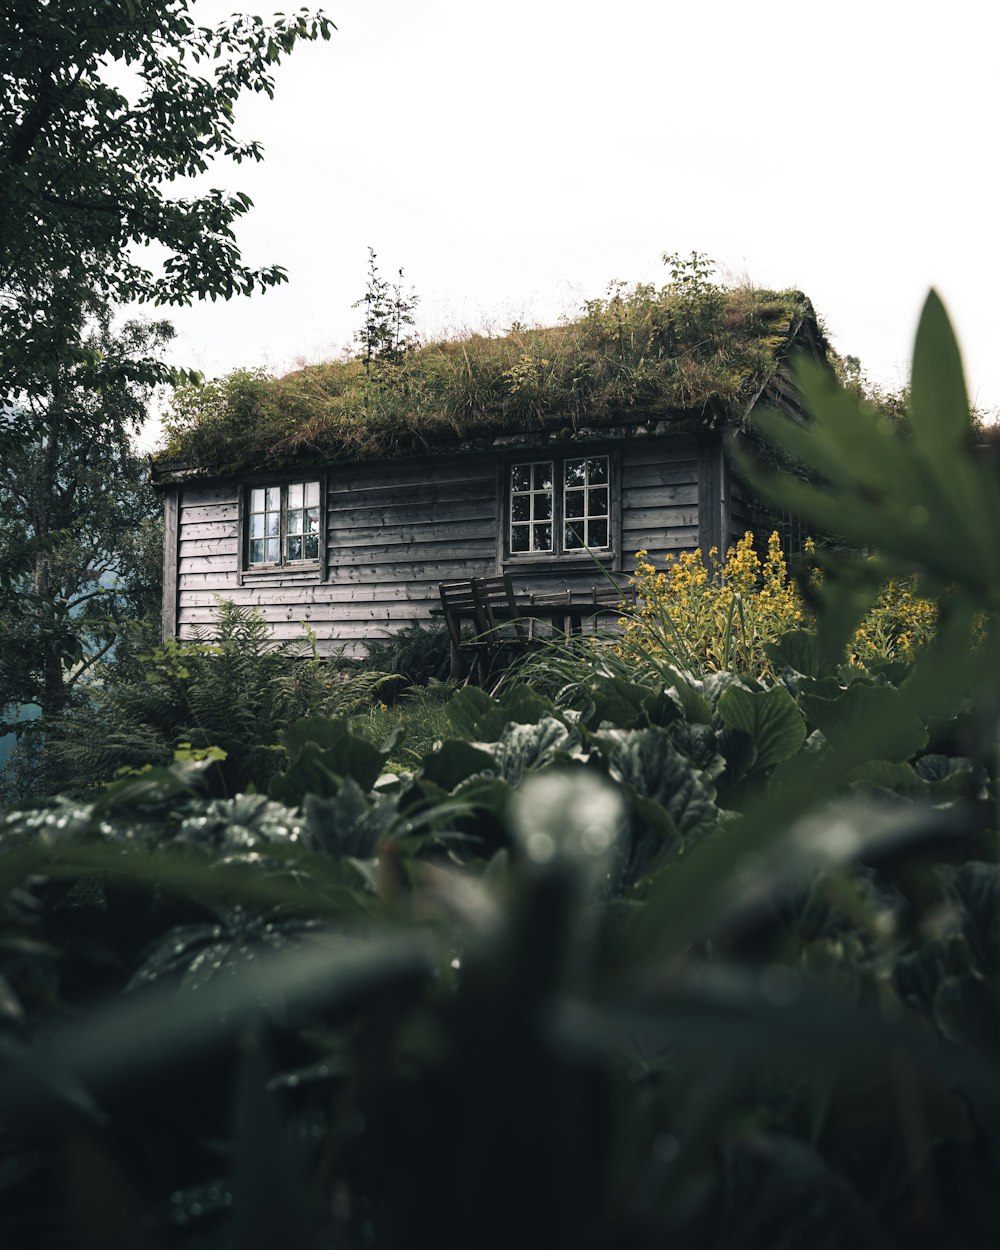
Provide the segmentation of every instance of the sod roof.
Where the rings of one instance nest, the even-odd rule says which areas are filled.
[[[609,297],[587,302],[579,319],[549,328],[514,327],[498,337],[478,334],[428,344],[395,358],[366,362],[360,357],[309,366],[279,378],[245,369],[199,386],[179,389],[165,424],[168,439],[153,461],[154,477],[165,482],[178,475],[234,473],[290,465],[378,459],[488,445],[498,436],[566,433],[655,422],[683,431],[745,423],[757,398],[797,349],[824,356],[828,346],[811,304],[801,292],[701,286],[693,290],[676,283],[659,289],[647,286],[616,290]]]

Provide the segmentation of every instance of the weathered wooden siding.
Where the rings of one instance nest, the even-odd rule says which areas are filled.
[[[430,622],[441,581],[496,573],[501,504],[498,493],[497,455],[487,454],[331,468],[327,473],[327,580],[320,582],[314,574],[239,575],[238,484],[182,487],[179,494],[177,620],[180,637],[190,637],[214,620],[216,595],[262,609],[276,639],[305,639],[304,624],[315,631],[324,654],[343,646],[356,655],[366,642],[415,621]],[[693,548],[698,544],[698,448],[693,439],[650,438],[620,441],[621,542],[613,573],[622,584],[634,567],[635,553],[642,548],[660,565],[667,552]],[[603,579],[592,563],[581,561],[531,568],[510,564],[518,592],[570,589],[584,597]]]
[[[444,458],[433,461],[334,467],[327,474],[327,581],[308,573],[254,574],[239,581],[238,486],[183,489],[181,503],[179,578],[179,633],[184,638],[213,622],[217,595],[261,609],[276,639],[305,639],[304,625],[316,632],[321,652],[331,652],[343,644],[349,653],[358,653],[364,642],[415,621],[430,621],[441,581],[494,572],[497,519],[495,458],[485,456]]]

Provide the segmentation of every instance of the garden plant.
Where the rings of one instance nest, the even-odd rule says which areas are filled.
[[[729,649],[672,651],[641,665],[614,647],[558,660],[547,654],[494,695],[466,687],[444,704],[442,737],[402,767],[398,732],[372,739],[348,708],[276,724],[269,764],[241,794],[206,795],[213,759],[165,760],[82,799],[60,794],[0,816],[0,1223],[9,1244],[43,1247],[461,1247],[929,1250],[992,1247],[1000,1215],[1000,868],[997,861],[1000,482],[975,453],[957,348],[939,300],[929,297],[917,334],[908,432],[891,427],[816,370],[798,376],[814,422],[805,430],[777,416],[760,424],[809,469],[801,478],[744,465],[777,505],[877,556],[819,556],[812,631],[789,608],[788,631],[753,643],[766,668],[736,670],[736,606],[721,618]],[[856,633],[889,578],[906,578],[937,613],[924,645],[885,656],[859,651]]]

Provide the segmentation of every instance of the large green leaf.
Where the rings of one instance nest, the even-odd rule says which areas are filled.
[[[879,552],[905,569],[924,569],[943,587],[956,582],[983,607],[1000,604],[1000,550],[994,536],[1000,531],[1000,486],[991,467],[975,457],[960,362],[951,327],[939,299],[932,292],[922,314],[914,356],[912,396],[912,435],[901,431],[833,384],[827,371],[803,361],[796,374],[812,423],[807,428],[776,413],[755,414],[756,430],[825,481],[811,483],[788,473],[768,472],[734,448],[737,461],[772,502],[796,512],[823,533],[839,535],[864,550],[876,536]]]
[[[462,739],[445,739],[421,760],[421,776],[439,786],[445,791],[450,791],[471,776],[493,769],[494,763],[492,755]]]
[[[800,748],[806,737],[805,719],[786,687],[778,686],[759,692],[753,692],[731,685],[721,696],[717,705],[718,714],[727,728],[742,730],[753,738],[757,751],[752,770],[762,770],[794,755]]]
[[[385,756],[369,742],[351,734],[348,721],[319,717],[307,717],[293,723],[280,737],[281,744],[289,754],[291,762],[287,770],[273,779],[269,789],[270,796],[291,806],[300,805],[306,794],[329,796],[336,794],[344,778],[353,778],[364,791],[370,790],[378,778],[385,762]]]
[[[808,676],[818,676],[820,671],[820,657],[815,634],[802,630],[791,630],[775,641],[764,645],[764,651],[776,670],[786,669]]]
[[[517,686],[497,698],[492,698],[483,691],[474,687],[466,687],[456,693],[447,705],[446,714],[458,737],[477,742],[496,742],[509,724],[533,724],[554,711],[552,703],[525,686]]]
[[[714,792],[703,776],[674,746],[668,731],[658,728],[598,734],[598,742],[607,756],[612,774],[645,799],[652,800],[664,808],[677,828],[686,835],[704,832],[716,825],[719,813],[714,801]]]
[[[887,685],[867,685],[856,681],[833,699],[807,693],[800,694],[800,705],[811,723],[820,730],[835,749],[850,752],[858,741],[861,733],[873,725],[885,726],[879,738],[879,752],[882,759],[901,762],[908,760],[928,742],[926,727],[915,713],[907,711],[899,691]]]
[[[580,745],[580,735],[552,717],[544,717],[536,724],[509,724],[496,746],[494,754],[495,765],[499,776],[516,787],[526,772],[538,770],[563,759]]]

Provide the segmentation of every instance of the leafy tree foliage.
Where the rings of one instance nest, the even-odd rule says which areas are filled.
[[[55,358],[85,358],[84,332],[87,305],[94,296],[106,303],[184,304],[195,298],[224,298],[280,283],[286,277],[278,265],[255,270],[242,263],[233,225],[252,205],[248,195],[217,190],[186,196],[169,194],[171,183],[206,172],[214,158],[261,160],[261,145],[235,136],[233,107],[243,90],[272,94],[274,66],[302,39],[328,38],[333,26],[323,15],[301,11],[266,23],[258,16],[233,16],[214,29],[196,24],[192,0],[7,0],[0,13],[0,390],[0,401],[45,387],[43,365]],[[166,253],[158,272],[138,259],[136,246],[155,244]]]
[[[147,414],[150,387],[131,379],[129,362],[153,358],[174,333],[168,323],[130,323],[113,333],[107,312],[93,324],[83,344],[92,361],[56,365],[39,377],[34,393],[0,419],[0,567],[8,570],[0,591],[0,712],[20,704],[36,704],[47,721],[59,715],[91,668],[117,645],[121,650],[126,623],[158,615],[161,572],[161,531],[158,504],[147,482],[148,470],[131,441]]]

